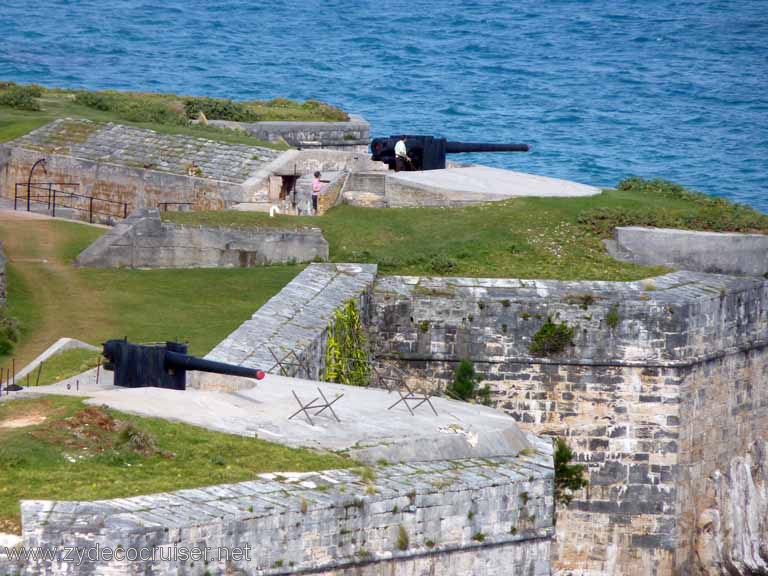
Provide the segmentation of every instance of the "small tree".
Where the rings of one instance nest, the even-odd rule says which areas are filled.
[[[447,388],[447,393],[452,397],[466,401],[474,398],[477,384],[477,376],[471,361],[467,359],[461,361],[454,374],[454,380]]]
[[[555,476],[554,496],[556,504],[567,506],[573,498],[572,493],[588,485],[588,480],[583,477],[585,465],[569,464],[574,456],[574,452],[563,438],[557,438],[555,444],[554,458]]]

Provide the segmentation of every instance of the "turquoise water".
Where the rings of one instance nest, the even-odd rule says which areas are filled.
[[[751,204],[768,211],[768,3],[764,0],[712,1],[681,0],[632,2],[627,0],[497,2],[484,0],[426,2],[395,0],[220,1],[170,0],[151,2],[119,0],[46,1],[6,0],[0,10],[0,78],[56,86],[167,91],[238,98],[317,98],[365,115],[377,136],[400,132],[440,134],[456,140],[530,142],[531,154],[476,155],[468,160],[600,185],[613,185],[628,175],[668,178],[700,190]]]

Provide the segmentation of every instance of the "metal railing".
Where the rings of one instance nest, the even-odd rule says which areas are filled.
[[[186,206],[192,206],[195,204],[192,202],[158,202],[158,209],[163,212],[169,211],[169,206],[175,206],[176,209],[170,211],[185,211],[180,208]]]
[[[55,218],[57,209],[65,208],[87,213],[89,222],[93,223],[94,215],[115,218],[128,218],[128,203],[106,199],[65,190],[64,187],[76,187],[79,191],[79,184],[71,183],[37,182],[39,183],[16,183],[14,197],[14,210],[18,209],[19,200],[26,204],[26,210],[31,211],[32,204],[46,205]]]

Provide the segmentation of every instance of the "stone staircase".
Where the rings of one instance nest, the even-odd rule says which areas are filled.
[[[356,206],[382,208],[387,206],[387,202],[385,196],[386,172],[359,172],[350,174],[344,192],[344,201],[348,204]]]

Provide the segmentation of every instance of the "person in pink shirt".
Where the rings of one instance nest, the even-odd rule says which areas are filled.
[[[312,185],[312,206],[313,212],[316,216],[318,212],[318,198],[322,188],[322,184],[320,180],[321,174],[318,170],[314,174]]]

